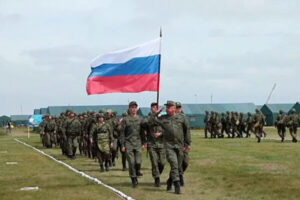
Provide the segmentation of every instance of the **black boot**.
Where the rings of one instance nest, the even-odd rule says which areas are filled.
[[[170,191],[172,188],[172,180],[170,177],[167,181],[167,189],[165,190]]]
[[[160,187],[161,186],[160,183],[160,179],[161,178],[157,177],[155,179],[155,187]]]
[[[105,170],[108,171],[109,171],[109,163],[107,161],[105,164]]]
[[[174,181],[175,190],[175,194],[180,194],[181,193],[180,190],[180,181],[176,181],[175,183]]]
[[[284,137],[282,137],[281,140],[282,143],[284,141]]]
[[[159,164],[159,171],[161,175],[164,169],[164,165]]]
[[[184,186],[184,182],[183,175],[180,175],[180,186]]]
[[[141,165],[140,164],[136,164],[136,175],[139,176],[143,176],[143,175],[140,171]]]
[[[256,142],[260,143],[261,139],[260,137],[257,137],[258,141]]]
[[[104,172],[104,168],[103,164],[101,165],[100,166],[100,172]]]
[[[131,178],[132,182],[132,187],[135,188],[137,187],[137,178],[133,177]]]

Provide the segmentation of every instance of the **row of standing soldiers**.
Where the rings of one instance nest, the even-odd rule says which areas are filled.
[[[247,119],[243,113],[231,112],[227,111],[226,114],[224,113],[221,114],[221,118],[219,120],[219,115],[217,112],[211,111],[210,114],[207,110],[204,120],[205,126],[204,131],[204,135],[206,139],[210,132],[210,138],[223,138],[225,132],[228,138],[233,138],[237,137],[240,138],[246,137],[250,137],[252,132],[260,143],[262,136],[266,137],[266,133],[263,128],[266,123],[265,117],[260,110],[256,109],[255,114],[247,113]],[[282,142],[283,142],[285,137],[286,127],[288,127],[291,135],[293,139],[292,140],[293,142],[297,142],[296,135],[297,131],[297,127],[299,123],[300,117],[295,113],[295,109],[292,109],[288,116],[285,116],[284,112],[281,110],[276,120],[275,125],[277,129]]]
[[[281,142],[283,142],[285,138],[286,132],[286,128],[288,128],[291,136],[292,138],[292,142],[296,143],[297,141],[297,127],[299,126],[300,122],[300,113],[299,116],[296,114],[296,110],[294,109],[292,109],[289,114],[290,115],[286,116],[283,110],[280,110],[275,122],[275,127],[277,128],[278,134],[281,139]]]
[[[207,110],[204,120],[205,126],[204,130],[205,138],[207,138],[209,132],[211,138],[223,138],[225,132],[228,138],[233,138],[237,137],[239,138],[243,138],[245,133],[245,137],[250,137],[250,132],[254,133],[260,143],[262,136],[266,137],[266,134],[263,128],[265,124],[265,116],[256,108],[255,114],[247,113],[247,119],[243,113],[231,112],[227,111],[226,114],[224,113],[221,114],[221,118],[219,120],[219,115],[217,112],[211,111],[210,114]]]
[[[63,155],[67,156],[71,159],[75,158],[77,146],[81,154],[91,158],[98,158],[101,172],[108,171],[110,166],[115,166],[115,160],[118,156],[120,150],[122,157],[122,170],[126,171],[126,159],[129,166],[129,175],[134,189],[138,184],[138,177],[142,176],[141,169],[141,151],[147,148],[147,157],[149,153],[152,167],[152,175],[154,179],[154,185],[160,188],[160,176],[163,172],[166,161],[170,163],[171,168],[167,185],[167,190],[171,190],[174,184],[176,194],[180,194],[180,186],[184,186],[183,172],[187,169],[189,159],[188,154],[190,149],[191,141],[190,132],[187,118],[181,111],[181,104],[178,102],[169,101],[165,104],[167,113],[166,115],[160,115],[162,109],[158,109],[157,103],[151,103],[151,111],[147,117],[142,117],[137,115],[137,103],[133,101],[129,103],[128,111],[124,112],[121,118],[117,118],[116,113],[111,110],[101,110],[97,113],[93,112],[83,113],[77,116],[72,110],[67,110],[66,113],[61,113],[60,117],[54,119],[50,116],[44,116],[43,121],[40,125],[40,132],[43,145],[48,148],[52,148],[52,145],[60,146]]]

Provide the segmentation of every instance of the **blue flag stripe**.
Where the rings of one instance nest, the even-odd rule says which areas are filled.
[[[157,74],[159,70],[159,59],[160,55],[152,55],[154,56],[142,57],[134,58],[124,63],[114,64],[103,64],[99,66],[92,68],[92,72],[90,73],[89,78],[92,77],[98,76],[103,77],[107,77],[125,75],[136,75],[153,74]]]

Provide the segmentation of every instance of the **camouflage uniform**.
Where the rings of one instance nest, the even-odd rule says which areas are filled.
[[[261,140],[262,134],[263,128],[262,130],[263,125],[260,124],[262,124],[264,120],[262,115],[261,114],[257,108],[256,111],[256,112],[254,116],[254,133],[258,140],[258,144]]]
[[[247,123],[246,132],[246,137],[250,137],[250,131],[254,132],[253,129],[253,124],[254,126],[253,122],[253,118],[251,113],[249,111],[248,113],[248,117],[246,123]]]
[[[280,136],[281,140],[281,142],[283,142],[285,138],[286,128],[286,123],[287,119],[283,111],[281,110],[280,110],[275,123],[275,127],[277,128],[278,135]]]
[[[287,118],[287,124],[289,128],[289,131],[293,139],[291,140],[296,143],[297,141],[297,128],[299,123],[299,119],[297,114],[295,113],[295,109],[292,109],[288,117]]]
[[[66,120],[66,127],[65,127],[67,139],[67,151],[68,157],[73,158],[71,159],[75,158],[76,152],[76,150],[78,146],[78,142],[77,137],[81,135],[81,124],[79,120],[74,116],[69,119]],[[74,113],[70,115],[74,115]]]
[[[160,176],[164,168],[164,166],[166,162],[166,154],[164,146],[162,134],[163,131],[160,125],[154,121],[151,121],[152,115],[156,115],[153,113],[149,113],[148,117],[144,120],[147,122],[147,151],[149,152],[152,168],[152,175],[155,180],[155,186],[158,187],[160,186]],[[155,103],[154,105],[152,102],[151,107],[158,104]],[[156,138],[155,134],[159,134],[158,138],[157,136]]]
[[[163,115],[156,120],[161,126],[163,129],[163,138],[166,150],[167,157],[167,161],[169,162],[171,169],[167,183],[167,190],[170,190],[173,182],[175,186],[175,193],[180,194],[180,175],[183,175],[182,165],[183,157],[183,149],[187,149],[190,146],[191,142],[190,134],[189,130],[189,126],[186,120],[182,117],[178,115],[173,116],[167,115]],[[171,101],[167,101],[166,106],[175,106],[175,102]]]
[[[105,167],[106,171],[109,171],[110,151],[110,145],[113,141],[113,137],[110,131],[110,125],[104,122],[100,123],[96,122],[98,123],[93,124],[90,134],[90,139],[95,139],[94,142],[96,144],[97,148],[97,154],[96,154],[99,161],[100,167],[100,171],[102,172],[104,171],[104,167],[103,165],[105,161]],[[104,120],[104,115],[102,114],[100,114],[96,117],[99,118],[103,118]]]
[[[141,155],[141,149],[142,145],[145,145],[145,135],[143,127],[142,129],[143,121],[142,117],[141,117],[137,115],[133,117],[129,115],[127,117],[123,118],[121,130],[121,138],[120,136],[122,148],[125,147],[126,151],[126,156],[129,166],[129,175],[131,178],[132,182],[132,186],[134,187],[138,184],[137,180],[137,176],[141,176],[142,175],[140,171],[141,167],[142,158]],[[130,102],[129,107],[133,106],[137,106],[137,102]]]
[[[211,131],[210,122],[210,115],[208,111],[205,111],[206,114],[204,120],[205,126],[204,130],[205,138],[207,138],[207,132],[210,132]]]

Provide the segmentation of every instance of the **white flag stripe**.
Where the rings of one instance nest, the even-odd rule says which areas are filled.
[[[99,66],[103,64],[111,64],[124,63],[134,58],[142,57],[146,57],[160,54],[160,52],[161,38],[159,38],[149,42],[133,47],[113,52],[102,55],[95,58],[91,63],[91,67],[95,67]]]

